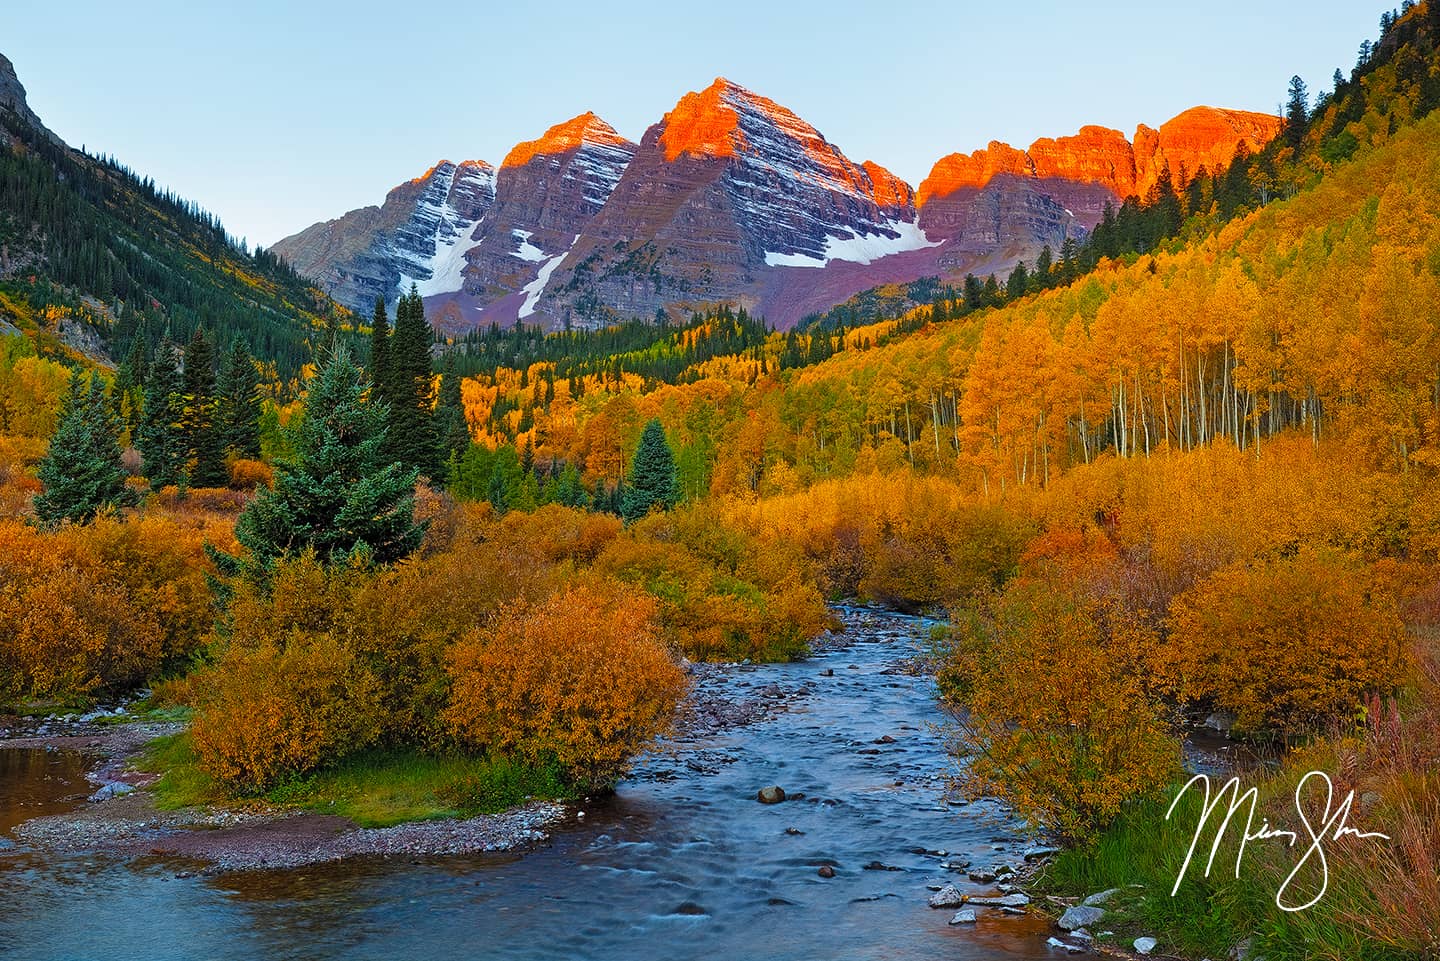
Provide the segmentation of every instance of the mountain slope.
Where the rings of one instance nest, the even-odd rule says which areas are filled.
[[[1278,134],[1282,121],[1270,116],[1198,106],[1154,129],[1141,125],[1132,141],[1116,130],[1087,126],[1074,136],[1038,140],[1025,152],[997,142],[976,153],[940,159],[918,191],[874,162],[855,163],[792,111],[721,77],[702,91],[688,93],[634,146],[591,113],[555,126],[539,139],[516,146],[494,177],[493,208],[445,218],[421,207],[427,185],[449,164],[395,190],[381,208],[363,208],[279,242],[275,249],[346,304],[365,310],[378,292],[392,301],[403,285],[417,278],[437,325],[456,334],[489,323],[591,328],[663,311],[674,317],[721,301],[741,306],[784,328],[879,284],[998,273],[1085,234],[1101,220],[1105,207],[1151,190],[1169,168],[1172,179],[1225,165],[1242,143],[1253,152]],[[449,232],[432,241],[431,229]]]
[[[137,337],[152,345],[164,335],[183,341],[200,325],[225,342],[237,336],[288,376],[308,360],[310,333],[336,311],[335,305],[276,257],[264,251],[249,252],[237,246],[213,216],[114,163],[70,148],[36,122],[9,61],[0,56],[0,298],[0,319],[48,343],[55,338],[88,359],[105,363],[124,353]]]
[[[383,205],[360,208],[281,240],[270,248],[303,274],[311,277],[338,301],[365,313],[379,295],[392,307],[413,282],[427,295],[457,290],[472,232],[496,198],[495,170],[482,160],[456,164],[444,159],[424,174],[389,191]]]

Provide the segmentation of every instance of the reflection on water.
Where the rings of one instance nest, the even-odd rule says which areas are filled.
[[[15,750],[0,750],[0,837],[6,836],[15,825],[33,817],[64,812],[83,802],[93,788],[84,778],[85,762],[81,755],[72,752],[50,751],[39,749],[19,749]]]
[[[888,672],[920,639],[923,625],[905,618],[856,614],[858,643],[800,664],[738,668],[722,683],[742,697],[779,685],[792,709],[772,720],[653,755],[615,793],[557,831],[553,841],[527,854],[422,860],[376,859],[285,871],[190,877],[172,864],[108,865],[94,860],[47,863],[35,857],[0,859],[0,956],[17,961],[93,958],[320,959],[473,959],[814,958],[1047,958],[1044,925],[1033,920],[984,915],[976,928],[948,928],[949,912],[928,909],[926,884],[964,878],[941,867],[941,861],[1016,862],[1027,842],[985,805],[949,808],[941,800],[949,763],[931,723],[937,718],[932,681]],[[757,788],[773,783],[806,797],[770,807],[753,800]],[[835,865],[835,879],[818,877],[820,864]],[[898,870],[865,870],[873,861]]]

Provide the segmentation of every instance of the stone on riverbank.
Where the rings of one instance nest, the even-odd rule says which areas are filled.
[[[1105,914],[1104,909],[1095,906],[1077,905],[1069,908],[1065,911],[1057,922],[1057,926],[1066,931],[1070,931],[1097,923]]]
[[[1121,888],[1111,888],[1091,895],[1085,898],[1082,902],[1083,905],[1090,906],[1103,906],[1112,898],[1121,892]]]
[[[973,924],[977,922],[976,912],[971,909],[964,909],[957,912],[950,920],[948,924],[952,925]]]
[[[965,896],[953,885],[945,885],[929,899],[929,905],[933,908],[959,907],[965,903]]]
[[[1155,950],[1158,945],[1157,939],[1150,937],[1139,937],[1134,940],[1133,945],[1137,953],[1141,955],[1149,955]]]
[[[785,801],[787,796],[785,791],[780,786],[769,786],[760,789],[757,793],[757,800],[765,804],[777,804]]]

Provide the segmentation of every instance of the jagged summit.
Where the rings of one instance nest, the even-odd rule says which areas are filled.
[[[610,125],[593,112],[588,112],[551,127],[539,138],[517,144],[507,155],[502,164],[502,168],[525,165],[537,156],[561,154],[587,147],[615,147],[633,150],[634,145],[624,138]]]
[[[1182,166],[1192,174],[1202,166],[1212,169],[1229,163],[1241,141],[1255,151],[1275,137],[1283,125],[1282,118],[1266,114],[1198,106],[1185,111],[1155,129],[1142,124],[1130,140],[1119,130],[1097,126],[1083,126],[1076,135],[1038,139],[1025,152],[997,140],[971,154],[955,153],[940,159],[916,192],[917,203],[922,209],[931,201],[963,189],[981,189],[1002,174],[1067,180],[1085,184],[1100,184],[1118,198],[1144,194],[1155,183],[1167,161],[1176,177]]]
[[[402,284],[417,281],[443,326],[461,330],[479,323],[533,322],[584,327],[665,311],[680,313],[722,300],[746,306],[782,327],[877,284],[1008,270],[1016,261],[1083,235],[1100,220],[1105,205],[1148,191],[1168,163],[1174,177],[1226,164],[1241,143],[1257,150],[1278,133],[1282,121],[1268,115],[1197,106],[1153,129],[1142,124],[1131,138],[1109,127],[1083,126],[1075,135],[1038,139],[1024,151],[996,141],[983,150],[941,158],[917,190],[873,160],[857,164],[794,111],[723,76],[685,95],[634,145],[593,112],[582,113],[513,148],[497,170],[482,163],[441,165],[391,192],[383,206],[361,209],[280,242],[274,248],[346,303],[363,309],[380,292],[392,300]]]

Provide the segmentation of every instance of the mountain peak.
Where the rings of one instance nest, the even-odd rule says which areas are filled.
[[[633,147],[631,143],[622,136],[610,125],[591,110],[552,127],[539,138],[517,144],[504,159],[502,167],[522,166],[538,156],[562,154],[586,146]]]
[[[20,119],[46,134],[54,141],[59,142],[59,138],[45,128],[39,117],[29,107],[25,90],[19,79],[12,62],[4,55],[0,53],[0,109],[8,108],[16,113]],[[0,139],[5,135],[0,130]]]
[[[1092,125],[1083,126],[1076,135],[1038,139],[1025,151],[997,141],[971,154],[953,154],[939,160],[917,192],[917,204],[923,208],[931,201],[964,190],[980,190],[1001,174],[1101,185],[1121,200],[1133,194],[1142,196],[1155,182],[1167,162],[1176,176],[1182,164],[1191,176],[1202,166],[1212,170],[1229,163],[1242,141],[1253,152],[1275,137],[1284,123],[1280,118],[1266,114],[1197,105],[1164,122],[1157,130],[1141,123],[1131,140],[1118,130]]]

